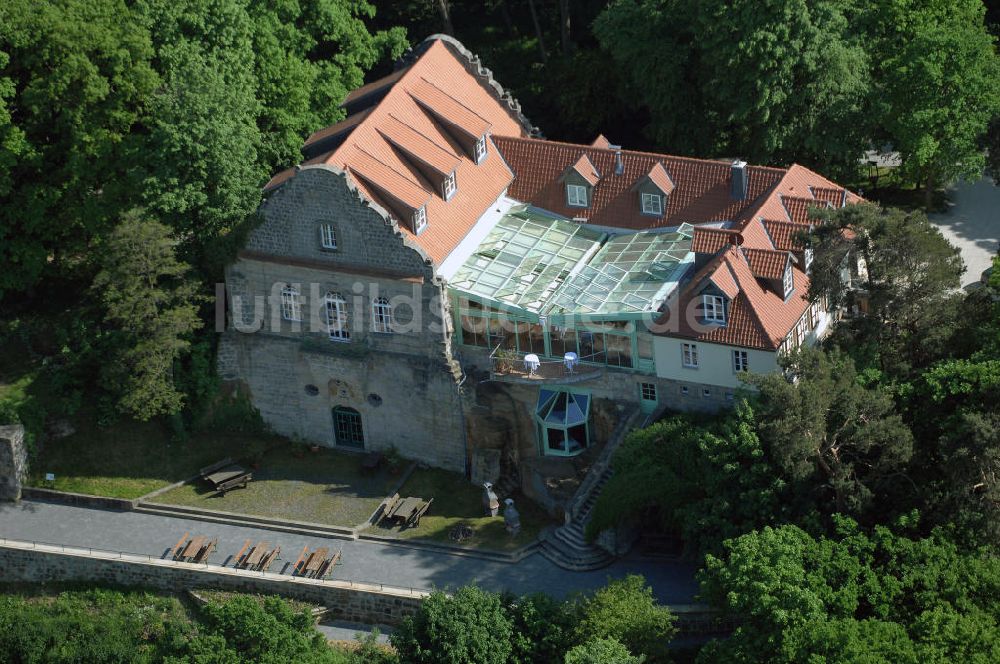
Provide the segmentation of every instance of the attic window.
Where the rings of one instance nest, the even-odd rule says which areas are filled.
[[[705,294],[703,297],[703,306],[704,318],[706,322],[714,323],[724,325],[726,321],[725,314],[724,298],[716,295]]]
[[[789,262],[786,266],[783,277],[783,283],[784,297],[787,299],[790,295],[793,289],[793,274],[791,266]]]
[[[324,223],[319,226],[321,246],[324,250],[337,250],[337,240],[335,231],[333,225],[328,223]]]
[[[804,266],[806,270],[809,270],[813,261],[814,255],[813,249],[810,247],[806,247],[804,250]]]
[[[487,155],[487,138],[485,134],[476,141],[474,148],[474,158],[476,163],[478,164],[484,161]]]
[[[641,193],[641,201],[642,213],[644,214],[660,216],[663,212],[663,198],[661,195],[653,193]]]
[[[456,177],[455,172],[451,172],[443,181],[442,186],[442,197],[447,201],[454,195],[457,188],[456,183]]]
[[[413,227],[415,233],[421,233],[427,226],[426,206],[421,206],[414,211],[412,219]]]
[[[574,207],[588,207],[588,197],[587,186],[572,184],[566,184],[567,200],[567,205]]]

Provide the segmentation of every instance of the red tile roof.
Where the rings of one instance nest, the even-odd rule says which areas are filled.
[[[698,223],[736,219],[776,185],[784,173],[781,169],[749,166],[749,191],[746,200],[733,200],[730,191],[730,163],[625,150],[621,150],[623,172],[618,176],[614,171],[616,150],[604,148],[522,137],[510,137],[494,132],[494,142],[516,175],[510,189],[510,196],[569,217],[582,217],[594,224],[639,230],[675,226],[685,222]],[[675,185],[667,200],[666,214],[661,217],[642,215],[639,196],[633,189],[636,182],[648,174],[660,161]],[[585,154],[601,176],[592,193],[591,204],[588,208],[567,207],[561,175]]]
[[[725,229],[709,227],[695,227],[692,242],[692,251],[696,253],[714,254],[731,245],[735,245],[742,244],[744,240],[741,234],[737,231]]]
[[[573,164],[569,170],[575,171],[579,175],[592,186],[596,186],[600,179],[600,175],[588,157],[584,154]]]
[[[343,107],[348,106],[372,94],[383,90],[393,85],[408,72],[408,67],[403,67],[390,74],[381,78],[364,85],[348,93],[341,105]]]
[[[458,155],[450,149],[442,146],[402,122],[394,116],[390,115],[379,125],[378,130],[388,141],[411,157],[418,160],[438,173],[445,176],[453,172],[460,162]]]
[[[661,160],[653,165],[646,176],[650,181],[666,195],[670,195],[675,187],[674,183],[667,172]]]
[[[743,247],[743,253],[754,276],[765,279],[782,280],[786,267],[790,258],[788,252],[782,251],[747,247]]]
[[[809,186],[813,196],[816,200],[827,202],[834,208],[841,208],[845,203],[847,191],[843,188],[834,188],[818,186]]]
[[[606,148],[610,148],[612,144],[603,134],[599,134],[591,144],[592,147]]]
[[[348,168],[352,172],[362,177],[365,182],[378,188],[382,194],[395,198],[407,206],[411,210],[415,210],[427,204],[433,194],[409,176],[387,164],[362,149],[358,149],[355,154]]]
[[[777,350],[809,306],[807,296],[809,285],[808,277],[798,268],[793,267],[794,292],[787,300],[761,285],[753,273],[746,257],[747,250],[742,247],[732,246],[723,251],[701,269],[668,305],[664,315],[657,323],[661,330],[654,333],[665,336],[676,336],[707,342],[773,351]],[[709,280],[729,297],[726,322],[723,326],[703,323],[697,317],[701,293]],[[733,294],[733,285],[739,290]]]
[[[490,122],[485,119],[440,88],[423,77],[409,92],[417,102],[438,117],[474,138],[483,137],[490,129]]]
[[[807,224],[798,224],[785,221],[763,219],[761,222],[766,230],[773,248],[786,251],[801,251],[805,247],[801,240],[795,239],[804,231],[808,231],[811,226]]]
[[[379,99],[334,150],[310,159],[308,163],[330,165],[350,172],[362,194],[379,203],[392,196],[410,208],[426,202],[428,226],[418,236],[412,233],[409,219],[400,219],[400,232],[438,264],[461,242],[485,210],[505,191],[514,176],[496,149],[489,149],[486,158],[477,165],[456,141],[456,128],[477,138],[486,132],[524,137],[529,130],[514,104],[502,97],[499,88],[462,48],[445,39],[430,39],[417,48],[412,63],[392,75],[372,83],[347,97],[360,103],[367,94]],[[427,188],[431,186],[410,160],[392,143],[397,140],[443,169],[446,154],[455,155],[457,190],[448,202]],[[296,174],[293,168],[275,175],[264,190],[271,191]],[[329,136],[336,128],[319,131]]]
[[[828,203],[824,201],[819,201],[810,197],[786,196],[779,194],[782,204],[786,211],[788,219],[793,222],[800,224],[809,224],[811,219],[810,212],[813,208],[826,208],[830,207]]]

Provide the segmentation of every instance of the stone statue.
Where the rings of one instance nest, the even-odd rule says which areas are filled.
[[[505,502],[504,518],[506,531],[513,537],[519,534],[521,527],[520,517],[519,513],[515,507],[513,499],[507,498]]]
[[[487,516],[496,517],[499,512],[499,501],[497,496],[493,489],[493,484],[489,482],[484,483],[483,505]]]

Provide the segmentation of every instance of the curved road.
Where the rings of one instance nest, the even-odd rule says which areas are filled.
[[[311,548],[321,545],[343,550],[343,564],[335,569],[333,576],[341,579],[421,589],[450,589],[472,583],[491,590],[508,590],[519,595],[539,591],[558,597],[603,586],[608,579],[635,573],[644,575],[661,604],[691,604],[698,587],[694,580],[695,565],[627,557],[604,569],[590,572],[571,572],[558,567],[537,553],[515,563],[496,562],[442,552],[361,540],[353,541],[304,535],[135,512],[117,512],[43,502],[23,501],[18,504],[0,503],[0,537],[152,555],[161,558],[186,531],[218,538],[218,548],[211,558],[213,563],[222,563],[241,548],[245,540],[266,540],[281,547],[282,555],[271,571],[281,571],[307,545]]]

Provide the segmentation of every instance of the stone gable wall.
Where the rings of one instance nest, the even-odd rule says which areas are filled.
[[[328,167],[308,167],[274,193],[262,207],[263,223],[253,232],[240,259],[226,269],[229,327],[219,342],[217,370],[223,379],[242,383],[266,423],[279,434],[332,447],[336,445],[332,410],[337,407],[353,408],[361,415],[366,451],[396,447],[403,456],[460,472],[465,469],[465,442],[458,397],[459,368],[451,355],[451,327],[444,290],[422,252],[408,241],[378,207],[362,199],[344,173]],[[350,341],[332,340],[325,327],[325,294],[338,293],[346,302]],[[372,305],[376,297],[386,297],[393,306],[394,319],[403,326],[390,335],[374,331]],[[299,289],[303,321],[282,321],[280,289],[286,283]],[[319,223],[333,223],[339,244],[336,252],[321,249]],[[234,297],[239,296],[243,307],[236,309]]]
[[[342,171],[327,166],[305,167],[284,185],[269,195],[259,211],[264,221],[250,234],[246,250],[273,255],[317,261],[336,269],[362,268],[393,271],[432,278],[432,269],[419,247],[409,242],[381,208],[364,199]],[[334,225],[337,241],[337,250],[325,250],[321,247],[319,226],[322,222]]]

